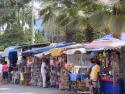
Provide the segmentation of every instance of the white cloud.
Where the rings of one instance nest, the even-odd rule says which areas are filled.
[[[116,3],[120,0],[99,0],[100,2],[107,5],[111,5]]]

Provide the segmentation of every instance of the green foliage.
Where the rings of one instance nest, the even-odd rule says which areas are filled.
[[[60,0],[43,0],[43,2],[44,8],[42,5],[41,12],[43,13],[40,13],[44,16],[45,22],[50,19],[48,18],[55,17],[56,19],[56,23],[58,27],[65,27],[67,28],[65,32],[70,32],[72,36],[72,33],[76,38],[75,37],[76,42],[78,38],[78,40],[80,34],[79,33],[82,32],[84,33],[80,33],[83,34],[83,40],[86,39],[90,39],[90,37],[89,35],[91,34],[97,38],[104,35],[108,33],[118,33],[125,31],[125,3],[123,0],[119,0],[119,2],[113,3],[112,6],[106,5],[102,3],[98,2],[98,0]],[[91,27],[92,28],[91,30],[87,27]],[[94,32],[96,33],[91,33]],[[117,35],[119,34],[114,34]],[[44,4],[45,2],[45,6]],[[82,39],[81,37],[80,39]],[[87,37],[89,38],[86,38]],[[74,38],[73,39],[74,41]]]
[[[89,39],[90,38],[85,38],[85,33],[89,33],[87,34],[88,36],[90,32],[84,32],[84,31],[89,29],[85,29],[91,26],[90,20],[89,19],[93,13],[96,13],[97,11],[101,11],[105,10],[105,6],[102,5],[95,2],[93,2],[93,0],[63,0],[57,1],[59,0],[44,0],[43,2],[43,6],[41,6],[41,15],[45,16],[44,17],[45,22],[51,18],[54,17],[56,18],[56,23],[58,27],[66,28],[65,32],[71,32],[70,33],[69,35],[73,36],[72,35],[76,37],[76,38],[73,38],[72,42],[75,39],[75,41],[81,41],[85,39]],[[90,29],[93,30],[95,29]],[[69,33],[65,33],[67,34]]]
[[[21,45],[30,45],[31,43],[31,41],[32,33],[30,29],[25,31],[23,31],[23,25],[26,23],[30,23],[31,21],[31,7],[27,5],[31,0],[0,0],[0,4],[1,2],[2,4],[0,12],[0,25],[4,25],[2,24],[7,23],[7,29],[4,34],[0,35],[0,41],[1,47],[0,45],[0,50],[2,50],[7,47],[9,46],[18,45],[16,46]],[[42,35],[43,34],[39,32],[34,34],[36,35],[35,39],[35,43],[44,43],[48,42],[46,38]],[[22,21],[22,23],[21,25],[19,21]]]
[[[23,45],[30,45],[31,43],[31,38],[32,32],[30,31],[24,31],[26,32],[22,31],[22,28],[18,26],[17,26],[11,30],[5,31],[6,32],[2,35],[0,35],[0,44],[3,44],[0,46],[0,50],[2,50],[7,47],[9,46],[18,45],[16,46]],[[42,33],[38,32],[40,33],[36,33],[35,43],[44,43],[48,42],[46,38],[43,37]]]

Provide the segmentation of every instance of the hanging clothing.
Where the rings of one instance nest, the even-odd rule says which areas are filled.
[[[41,73],[46,74],[46,63],[44,62],[42,62],[41,67]]]
[[[20,81],[24,81],[24,76],[22,72],[20,74]]]

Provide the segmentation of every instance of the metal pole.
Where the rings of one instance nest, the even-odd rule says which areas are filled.
[[[35,36],[34,23],[34,7],[33,3],[34,5],[34,0],[32,0],[32,32],[31,43],[34,44],[35,42]]]

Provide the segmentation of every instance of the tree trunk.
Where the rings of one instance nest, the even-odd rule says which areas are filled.
[[[73,36],[72,32],[66,32],[66,42],[72,42],[73,38]]]
[[[73,34],[71,30],[67,27],[65,29],[65,34],[66,42],[72,42],[73,38]]]
[[[113,8],[113,15],[117,16],[118,15],[122,14],[121,9],[120,7],[114,5]],[[111,35],[113,35],[113,37],[120,39],[121,35],[121,32],[115,32]]]
[[[90,42],[94,40],[94,32],[91,26],[88,25],[86,29],[83,33],[85,34],[85,38],[84,36],[86,42]]]

